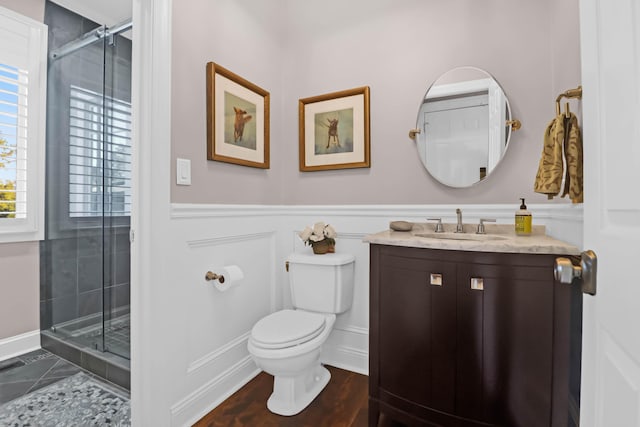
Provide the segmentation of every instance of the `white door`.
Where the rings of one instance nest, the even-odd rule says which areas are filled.
[[[581,426],[640,427],[640,280],[639,276],[640,254],[640,2],[636,0],[580,0],[581,51],[582,57],[583,121],[585,168],[584,247],[595,251],[598,257],[598,287],[596,297],[584,295],[581,410]]]

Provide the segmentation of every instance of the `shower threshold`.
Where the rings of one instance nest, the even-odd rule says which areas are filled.
[[[65,339],[83,347],[87,347],[96,350],[101,350],[104,345],[104,351],[125,357],[130,354],[130,316],[127,309],[125,313],[104,322],[104,329],[101,315],[90,316],[57,325],[52,328],[52,332]],[[104,331],[104,343],[103,342],[103,329]]]
[[[41,330],[41,344],[43,348],[93,373],[126,389],[130,389],[130,360],[116,353],[129,354],[130,326],[130,317],[128,312],[104,323],[107,335],[104,340],[107,351],[101,351],[97,349],[96,343],[102,340],[102,325],[101,316],[91,316],[57,325],[49,330]]]

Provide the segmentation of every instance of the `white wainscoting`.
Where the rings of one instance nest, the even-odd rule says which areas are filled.
[[[190,425],[219,404],[259,372],[250,357],[246,345],[251,328],[256,321],[275,310],[291,306],[285,262],[289,253],[310,251],[297,236],[297,232],[318,221],[332,224],[338,233],[337,251],[352,253],[356,258],[354,300],[352,308],[339,316],[321,356],[324,363],[363,374],[368,374],[369,282],[369,245],[362,242],[363,236],[386,229],[391,220],[424,222],[427,217],[439,217],[445,222],[456,222],[455,208],[462,208],[464,223],[477,223],[479,218],[495,218],[500,223],[513,223],[517,204],[507,205],[308,206],[205,205],[173,204],[171,208],[172,234],[181,238],[175,244],[177,277],[184,278],[184,296],[188,302],[178,314],[187,317],[180,323],[184,326],[186,356],[182,378],[174,378],[176,384],[185,384],[171,408],[171,425]],[[534,217],[534,224],[546,225],[548,234],[582,247],[582,210],[580,206],[561,204],[529,205]],[[229,264],[237,264],[246,276],[239,286],[220,292],[204,279],[205,272]]]
[[[172,243],[173,275],[180,278],[177,285],[182,289],[180,299],[174,304],[175,312],[166,315],[174,318],[179,326],[172,325],[179,333],[178,341],[172,344],[180,347],[179,358],[173,362],[180,367],[171,382],[176,385],[170,410],[171,426],[191,425],[256,375],[259,371],[247,352],[247,342],[251,328],[259,319],[276,310],[280,296],[275,273],[279,231],[279,219],[261,209],[227,209],[223,206],[198,207],[174,205],[171,212],[171,231],[178,241]],[[208,270],[217,273],[226,265],[237,265],[245,276],[237,285],[221,292],[213,283],[204,279]]]

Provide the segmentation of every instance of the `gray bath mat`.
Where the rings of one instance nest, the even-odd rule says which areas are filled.
[[[126,397],[118,395],[116,391],[108,388],[84,373],[79,373],[0,406],[0,427],[54,427],[87,426],[130,426],[130,401]]]

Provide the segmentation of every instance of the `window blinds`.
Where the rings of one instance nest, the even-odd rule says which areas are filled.
[[[9,65],[0,63],[0,218],[25,218],[27,213],[27,130],[28,120],[27,113],[28,71]]]
[[[71,86],[70,98],[69,147],[69,216],[76,217],[115,216],[130,216],[131,198],[131,104],[121,100],[103,96],[99,93],[75,86]]]

